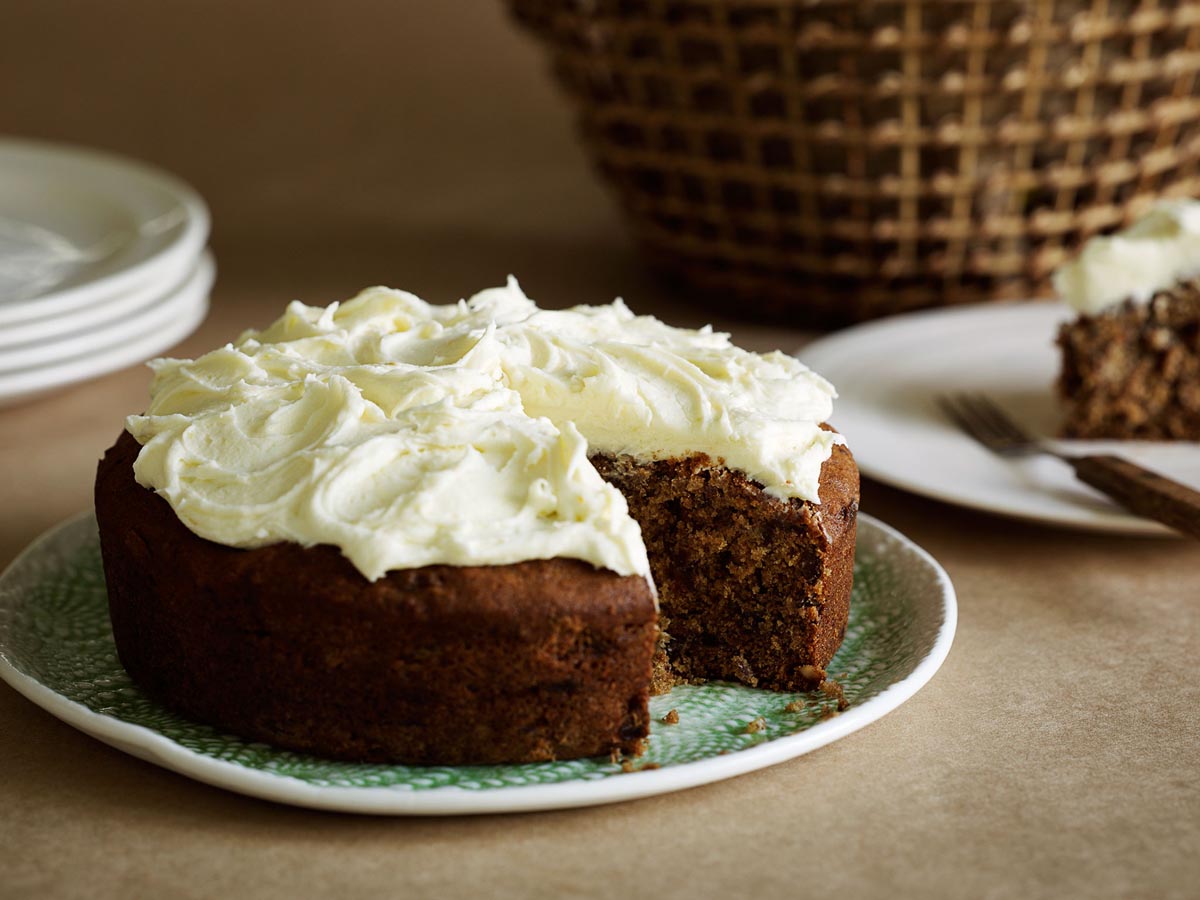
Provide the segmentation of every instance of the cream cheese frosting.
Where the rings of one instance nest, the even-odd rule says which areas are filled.
[[[1092,238],[1076,258],[1055,272],[1053,282],[1056,291],[1063,300],[1081,313],[1096,314],[1127,299],[1142,303],[1178,282],[1200,276],[1200,202],[1193,200],[1173,200],[1159,202],[1147,214],[1125,230],[1109,236]]]
[[[371,581],[394,569],[436,564],[487,565],[556,557],[577,558],[624,575],[649,575],[645,549],[624,499],[588,462],[589,453],[630,454],[642,460],[702,453],[759,481],[773,496],[818,501],[819,470],[840,438],[819,427],[832,410],[831,385],[784,353],[754,354],[733,346],[726,334],[670,327],[649,316],[636,316],[622,303],[555,311],[539,309],[513,281],[453,305],[433,305],[402,291],[372,287],[346,303],[320,308],[293,302],[274,324],[194,360],[155,360],[150,409],[127,420],[127,429],[143,446],[133,469],[139,483],[163,495],[186,525],[202,537],[230,546],[253,547],[281,541],[334,544]]]

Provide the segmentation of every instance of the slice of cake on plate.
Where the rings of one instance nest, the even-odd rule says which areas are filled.
[[[157,361],[150,408],[135,417],[99,466],[96,505],[114,634],[122,662],[138,685],[172,708],[245,737],[332,758],[423,764],[511,763],[639,751],[649,729],[648,696],[677,682],[723,679],[779,690],[813,689],[843,638],[848,616],[858,500],[857,469],[841,438],[826,428],[833,388],[788,355],[746,353],[722,334],[673,328],[614,305],[540,311],[513,282],[456,305],[434,306],[404,292],[377,288],[323,309],[294,303],[276,323],[197,359]]]
[[[1164,201],[1124,232],[1091,240],[1075,260],[1063,266],[1053,277],[1058,295],[1079,312],[1078,318],[1062,326],[1057,340],[1063,354],[1058,389],[1065,407],[1064,437],[1099,439],[1200,440],[1200,201]]]

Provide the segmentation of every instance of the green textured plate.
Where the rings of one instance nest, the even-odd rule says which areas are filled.
[[[949,651],[956,623],[955,593],[945,572],[928,554],[892,528],[860,514],[854,594],[846,639],[829,670],[843,686],[849,709],[833,716],[833,699],[822,694],[781,694],[726,684],[681,687],[651,701],[653,728],[647,751],[628,773],[605,758],[506,766],[423,767],[340,763],[288,752],[233,737],[170,712],[143,695],[120,666],[112,640],[94,516],[89,513],[61,525],[37,540],[0,577],[0,676],[22,694],[68,724],[128,753],[204,782],[249,795],[307,807],[380,814],[457,814],[547,809],[598,804],[657,794],[720,780],[799,756],[867,725],[903,703],[931,678]],[[680,723],[671,726],[658,720],[674,708]]]

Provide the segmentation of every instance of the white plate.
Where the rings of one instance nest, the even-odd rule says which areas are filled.
[[[182,340],[195,330],[207,314],[209,293],[215,276],[215,263],[206,251],[187,281],[157,305],[153,313],[132,324],[115,343],[92,348],[73,357],[47,364],[0,373],[0,406],[11,404],[42,393],[126,367],[151,358]]]
[[[801,349],[798,358],[836,385],[839,395],[831,421],[845,436],[863,473],[888,484],[951,503],[1035,521],[1099,531],[1152,536],[1177,535],[1160,524],[1128,514],[1103,495],[1076,480],[1070,468],[1050,456],[1005,461],[985,450],[951,423],[935,404],[937,395],[957,391],[984,392],[1037,435],[1053,438],[1060,420],[1054,389],[1060,358],[1054,342],[1058,325],[1072,315],[1063,305],[1045,303],[975,305],[902,315],[847,329]],[[1053,441],[1065,451],[1117,453],[1200,490],[1200,446],[1194,443]]]
[[[106,326],[161,300],[164,294],[177,290],[193,274],[199,259],[184,260],[178,271],[164,270],[158,278],[118,291],[111,297],[102,297],[80,308],[57,315],[16,322],[0,324],[0,356],[10,349],[59,340]]]
[[[121,292],[162,277],[164,272],[178,273],[199,253],[207,238],[210,218],[201,198],[181,180],[144,164],[85,149],[26,140],[0,139],[0,325],[58,315],[118,296]]]
[[[721,780],[797,757],[860,729],[902,704],[927,683],[946,657],[954,635],[957,612],[954,591],[944,570],[925,552],[897,532],[866,515],[859,518],[857,582],[845,642],[831,666],[852,705],[840,715],[828,717],[832,700],[819,691],[809,695],[780,694],[720,683],[681,687],[651,701],[652,730],[647,751],[634,766],[660,766],[627,773],[606,758],[507,766],[420,767],[339,763],[291,753],[228,736],[165,710],[140,692],[121,668],[112,642],[94,517],[89,513],[61,526],[36,541],[0,577],[0,677],[33,702],[69,724],[125,752],[203,782],[248,795],[300,806],[359,813],[427,815],[510,812],[595,805],[660,794]],[[670,709],[678,709],[680,723],[668,726],[658,720]],[[749,733],[745,726],[761,716],[767,729]],[[786,708],[795,699],[803,700],[803,710]]]
[[[190,308],[195,305],[195,290],[185,290],[195,280],[202,277],[201,268],[212,267],[211,257],[206,253],[178,278],[169,283],[155,285],[156,291],[143,293],[143,304],[117,318],[50,339],[9,347],[0,347],[0,375],[41,367],[80,357],[95,357],[116,345],[145,334],[169,328],[176,320],[187,317]]]

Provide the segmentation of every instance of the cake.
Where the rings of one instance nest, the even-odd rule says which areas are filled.
[[[1065,437],[1101,439],[1200,440],[1200,201],[1170,201],[1161,203],[1124,232],[1091,240],[1079,256],[1055,273],[1055,286],[1060,296],[1078,311],[1078,316],[1061,327],[1058,338],[1063,360],[1057,388],[1066,411],[1062,431]]]
[[[336,759],[421,764],[510,763],[640,752],[649,730],[648,696],[682,682],[728,680],[784,692],[817,688],[845,632],[852,582],[858,478],[851,453],[827,425],[833,388],[790,356],[746,353],[709,329],[679,330],[615,304],[541,311],[511,282],[452,306],[434,306],[403,292],[378,287],[323,309],[294,303],[275,324],[194,360],[156,360],[151,405],[133,417],[97,469],[96,506],[114,637],[122,663],[139,686],[172,709],[244,737]]]

